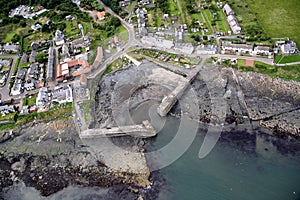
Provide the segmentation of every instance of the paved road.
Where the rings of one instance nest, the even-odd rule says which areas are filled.
[[[216,54],[214,55],[209,55],[209,57],[216,57],[224,59],[236,59],[240,58],[243,59],[254,60],[258,61],[271,65],[273,65],[273,59],[261,57],[244,56],[235,55],[221,54]]]
[[[106,12],[109,13],[120,20],[122,25],[127,29],[129,37],[128,38],[128,42],[123,46],[121,51],[119,51],[106,60],[98,66],[96,71],[92,72],[94,73],[90,75],[89,74],[88,79],[92,79],[103,73],[106,69],[110,63],[114,62],[116,59],[125,54],[129,47],[138,45],[142,45],[141,44],[137,39],[136,41],[134,27],[128,23],[118,15],[111,10],[110,8],[105,5],[99,0],[98,0],[99,4],[103,6]]]
[[[300,62],[293,62],[293,63],[279,64],[274,64],[277,66],[284,66],[295,65],[299,65],[300,63]]]

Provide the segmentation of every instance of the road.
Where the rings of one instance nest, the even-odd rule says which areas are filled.
[[[235,55],[223,54],[216,54],[214,55],[207,55],[210,57],[216,57],[224,59],[240,59],[238,58],[242,59],[253,60],[258,61],[271,65],[273,65],[273,59],[261,57],[244,56]]]
[[[113,62],[121,56],[125,54],[129,47],[138,45],[142,45],[141,44],[137,39],[136,41],[134,27],[128,23],[113,11],[99,0],[98,1],[98,3],[104,8],[107,13],[109,13],[120,20],[122,25],[127,29],[129,37],[128,38],[128,42],[121,48],[124,50],[119,51],[113,55],[98,66],[97,67],[96,71],[92,72],[94,73],[90,75],[86,78],[90,79],[93,79],[97,77],[98,75],[103,73],[109,65],[109,64]]]

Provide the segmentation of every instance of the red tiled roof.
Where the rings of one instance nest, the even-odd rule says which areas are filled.
[[[84,69],[80,71],[86,71],[87,68],[89,72],[90,68],[90,67],[87,61],[85,60],[74,60],[63,64],[59,64],[57,67],[56,74],[57,81],[59,78],[60,80],[62,76],[69,76],[69,71],[65,69],[63,69],[63,65],[66,64],[68,65],[68,68],[74,67],[75,66],[80,65],[85,68]],[[77,72],[75,72],[71,75],[75,76],[73,74]]]
[[[105,14],[105,11],[101,11],[103,12],[97,12],[97,16],[99,20],[100,18],[100,20],[104,18]]]

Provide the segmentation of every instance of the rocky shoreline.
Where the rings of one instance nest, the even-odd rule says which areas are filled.
[[[134,199],[155,199],[163,180],[160,180],[159,172],[150,172],[147,166],[144,150],[144,140],[129,137],[115,138],[107,140],[80,140],[73,119],[65,121],[55,121],[47,123],[32,123],[20,130],[9,133],[1,133],[0,146],[0,187],[3,193],[7,192],[11,186],[22,182],[28,187],[36,188],[44,196],[50,196],[65,188],[73,185],[106,187],[124,197]],[[191,83],[190,90],[193,90],[196,98],[191,100],[183,96],[182,105],[177,103],[170,112],[171,116],[182,117],[182,106],[189,107],[188,103],[198,103],[200,112],[189,117],[204,124],[223,125],[227,131],[232,127],[252,127],[252,123],[257,123],[261,126],[269,129],[274,134],[281,137],[292,137],[294,142],[300,135],[300,84],[271,78],[261,74],[236,72],[232,69],[215,66],[207,66],[202,69],[198,77]],[[170,93],[183,78],[183,77],[161,68],[150,62],[146,62],[138,68],[132,67],[114,72],[104,77],[98,84],[98,89],[95,96],[96,102],[92,104],[95,118],[91,128],[96,127],[107,128],[118,125],[127,125],[141,121],[149,109],[148,105],[158,104],[164,96]],[[224,140],[231,140],[232,135],[224,135]],[[238,137],[243,137],[241,133]],[[252,140],[251,135],[248,140]]]
[[[1,141],[0,150],[0,198],[4,194],[9,191],[12,186],[23,182],[28,187],[32,187],[38,190],[42,196],[49,196],[71,185],[92,186],[96,186],[108,188],[121,188],[129,193],[133,194],[137,198],[141,195],[139,191],[146,186],[145,181],[149,186],[149,174],[137,174],[117,171],[110,168],[85,144],[81,141],[79,137],[72,119],[65,121],[57,121],[46,123],[31,123],[28,127],[13,133],[9,139]],[[148,192],[156,189],[151,187]]]

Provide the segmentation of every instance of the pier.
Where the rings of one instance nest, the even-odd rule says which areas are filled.
[[[166,116],[173,106],[174,106],[178,99],[180,99],[182,95],[186,89],[190,84],[192,80],[196,77],[199,72],[199,70],[196,70],[187,77],[185,81],[181,83],[165,98],[164,98],[162,102],[157,109],[158,114],[162,117]]]
[[[109,128],[97,129],[88,129],[80,133],[80,138],[85,138],[104,137],[114,137],[127,136],[127,135],[135,137],[144,138],[153,137],[157,135],[157,133],[148,120],[146,120],[141,123],[143,124],[136,125],[122,126]]]

